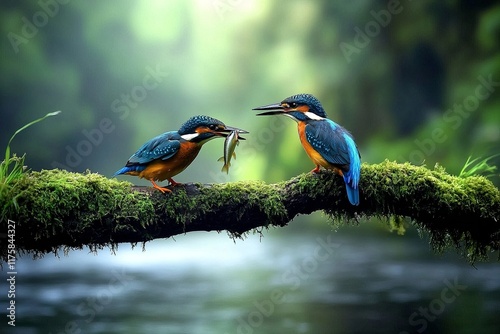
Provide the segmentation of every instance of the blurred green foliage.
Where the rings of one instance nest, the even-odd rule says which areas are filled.
[[[353,133],[364,162],[377,163],[386,159],[432,166],[438,163],[457,176],[470,157],[478,161],[494,156],[487,165],[500,166],[500,92],[500,2],[492,0],[423,0],[355,1],[331,0],[170,0],[136,1],[3,0],[0,4],[0,150],[7,146],[10,136],[23,125],[56,109],[63,113],[22,133],[12,143],[11,152],[25,157],[30,170],[62,168],[83,173],[86,169],[111,177],[140,145],[157,134],[177,128],[192,115],[206,114],[251,132],[238,147],[229,174],[221,172],[222,139],[207,143],[198,157],[175,181],[182,182],[223,182],[241,180],[281,181],[314,168],[301,147],[294,122],[284,117],[255,117],[252,107],[276,102],[296,93],[312,93],[320,99],[330,117]],[[354,328],[363,319],[387,323],[390,329],[407,328],[407,317],[441,292],[442,286],[418,305],[394,303],[391,310],[404,322],[402,328],[393,315],[375,319],[371,306],[386,313],[388,305],[374,304],[370,294],[357,305],[341,304],[334,314],[324,301],[316,305],[309,302],[285,303],[266,323],[282,327],[286,307],[293,318],[303,314],[310,320],[312,333],[346,327],[350,318]],[[369,239],[358,239],[361,229],[348,230],[357,236],[349,242],[360,253],[354,257],[345,250],[347,262],[336,262],[335,269],[355,270],[338,290],[353,290],[353,284],[365,287],[386,269],[401,267],[379,261],[387,252],[372,252],[366,242],[374,239],[376,224],[365,224]],[[466,294],[452,308],[460,312],[442,314],[449,333],[470,328],[485,332],[485,300]],[[147,285],[137,299],[146,298],[151,311],[138,313],[135,302],[129,316],[109,323],[134,324],[147,314],[163,324],[171,315],[159,290],[150,288],[159,282],[151,271],[141,272]],[[236,267],[237,278],[252,277],[253,283],[246,284],[249,301],[268,297],[263,289],[269,281],[253,279],[263,273],[260,261],[250,263],[251,275]],[[43,304],[52,304],[63,313],[51,318],[61,329],[75,319],[70,300],[61,307],[52,301]],[[284,233],[305,228],[302,222],[278,231],[294,254],[307,255]],[[406,239],[398,242],[397,263],[416,251]],[[324,231],[329,230],[324,212],[307,216]],[[427,283],[437,279],[428,267],[415,267]],[[36,289],[47,290],[43,275],[35,274],[33,286],[41,282],[45,285]],[[273,261],[287,253],[282,244],[272,257]],[[212,267],[202,272],[200,280],[205,287]],[[146,186],[149,182],[125,176],[120,178]],[[185,291],[185,279],[176,287],[162,291]],[[402,233],[404,222],[398,221],[391,226]],[[102,270],[89,270],[93,283]],[[50,277],[50,284],[58,284],[54,290],[61,291],[60,281]],[[195,288],[197,304],[206,297]],[[234,306],[225,299],[204,299]],[[491,180],[499,186],[498,168]],[[81,270],[69,279],[82,280]],[[165,310],[167,317],[157,317],[158,309]],[[407,285],[389,287],[396,293]],[[211,304],[203,311],[220,309]],[[388,295],[384,287],[378,294]],[[213,325],[212,313],[206,313]],[[484,295],[494,296],[489,289]]]
[[[0,21],[2,54],[0,84],[1,100],[0,143],[3,147],[14,130],[51,110],[63,110],[56,122],[48,122],[25,133],[11,148],[20,155],[27,153],[26,163],[33,169],[66,168],[75,171],[91,170],[109,176],[124,164],[128,158],[143,142],[162,132],[177,129],[190,115],[207,114],[252,132],[240,147],[228,176],[220,171],[221,140],[207,144],[196,161],[178,178],[179,182],[221,182],[250,179],[276,182],[314,168],[300,146],[295,125],[288,119],[257,118],[251,108],[280,100],[295,93],[312,93],[321,100],[330,117],[350,130],[356,138],[363,161],[375,163],[388,159],[432,166],[438,163],[453,173],[459,173],[469,156],[486,158],[500,152],[500,4],[494,1],[354,1],[265,1],[261,0],[135,1],[10,1],[1,2]],[[498,165],[498,155],[489,164]]]

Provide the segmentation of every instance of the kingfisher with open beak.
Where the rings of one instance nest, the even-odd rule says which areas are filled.
[[[223,122],[208,116],[200,115],[191,118],[184,123],[177,131],[170,131],[153,138],[141,146],[128,160],[125,166],[116,172],[113,176],[125,174],[135,176],[149,180],[155,188],[163,193],[172,191],[170,189],[157,185],[155,181],[169,180],[171,186],[175,186],[179,184],[172,179],[172,177],[184,171],[195,159],[203,145],[210,140],[216,138],[224,138],[234,131],[241,133],[249,133],[244,130],[227,126]]]
[[[319,100],[312,95],[308,94],[299,94],[284,99],[282,102],[263,106],[252,109],[255,110],[265,110],[267,111],[257,114],[258,116],[267,115],[282,115],[290,117],[297,122],[300,141],[307,154],[316,166],[311,172],[316,173],[320,171],[320,166],[332,170],[337,174],[343,177],[346,187],[348,200],[353,205],[359,205],[359,191],[358,187],[361,165],[360,154],[352,136],[346,129],[328,118]]]

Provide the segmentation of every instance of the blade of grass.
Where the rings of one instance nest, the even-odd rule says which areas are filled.
[[[469,156],[458,176],[464,178],[474,175],[483,174],[487,177],[493,176],[498,167],[488,164],[490,160],[500,155],[500,154],[496,154],[489,157],[479,160],[482,158],[476,158],[471,160],[472,156]]]
[[[6,183],[6,181],[10,175],[8,170],[10,165],[12,162],[10,152],[10,144],[17,134],[29,127],[49,117],[57,115],[62,111],[54,111],[56,112],[51,112],[42,117],[35,120],[25,125],[19,129],[13,134],[8,142],[7,146],[5,150],[5,158],[4,162],[0,166],[0,183]],[[24,156],[22,159],[22,164],[24,161]],[[15,177],[17,173],[13,175]],[[13,180],[10,177],[9,180]]]
[[[19,129],[13,134],[8,143],[6,151],[6,153],[7,149],[10,155],[10,144],[16,135],[27,128],[47,118],[48,117],[57,115],[62,111],[57,111],[46,114],[46,115],[31,122],[25,125]],[[7,154],[6,154],[6,158],[8,158]]]

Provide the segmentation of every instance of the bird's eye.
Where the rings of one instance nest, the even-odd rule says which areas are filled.
[[[214,124],[210,124],[209,127],[210,130],[216,130],[217,126]]]
[[[290,104],[291,109],[292,108],[296,108],[297,107],[297,103],[293,102],[291,103]]]

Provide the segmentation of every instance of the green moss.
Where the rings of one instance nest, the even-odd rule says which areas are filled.
[[[236,223],[245,214],[247,214],[252,207],[257,208],[265,214],[265,219],[270,223],[275,222],[278,217],[286,217],[286,210],[281,200],[280,194],[274,185],[268,185],[260,181],[246,181],[244,182],[237,182],[221,184],[213,184],[208,187],[201,187],[199,195],[195,196],[193,206],[198,209],[196,211],[201,215],[205,215],[218,210],[225,206]]]
[[[376,217],[386,221],[393,230],[403,234],[405,227],[404,222],[410,220],[418,230],[429,234],[431,246],[438,252],[453,246],[471,261],[484,258],[490,250],[500,250],[500,192],[490,181],[481,176],[459,177],[450,175],[439,165],[433,169],[385,161],[379,164],[362,164],[360,185],[361,204],[355,207],[348,203],[342,178],[327,170],[317,174],[304,173],[290,180],[274,184],[266,184],[260,181],[247,181],[209,185],[193,184],[175,188],[172,193],[163,194],[155,190],[132,187],[132,183],[119,181],[89,172],[81,174],[55,170],[26,173],[18,184],[22,191],[19,195],[11,191],[10,196],[18,195],[19,210],[7,212],[18,224],[18,244],[26,249],[44,252],[55,250],[62,245],[71,248],[80,248],[86,245],[95,250],[107,246],[116,249],[117,244],[125,241],[135,243],[196,230],[226,230],[235,238],[250,230],[271,225],[284,226],[297,215],[323,210],[337,228],[347,223],[357,223],[361,217]],[[0,204],[9,198],[0,198]]]
[[[16,212],[10,212],[8,217],[15,217],[16,224],[30,232],[25,238],[32,238],[32,241],[22,239],[22,243],[29,244],[35,241],[51,240],[53,236],[64,235],[65,243],[71,247],[80,248],[84,246],[78,238],[83,235],[90,235],[90,244],[91,248],[101,243],[96,226],[108,231],[127,230],[134,231],[138,220],[142,226],[155,220],[155,214],[152,202],[142,194],[131,191],[131,183],[106,178],[101,175],[88,172],[84,174],[67,172],[55,169],[26,173],[19,182],[20,188],[24,190],[18,199],[20,210]],[[109,245],[114,245],[113,241],[108,239]]]
[[[437,253],[454,246],[462,255],[472,261],[485,258],[490,250],[499,248],[498,238],[494,238],[494,234],[498,232],[498,227],[485,222],[496,221],[500,214],[500,192],[489,180],[481,176],[459,177],[448,174],[442,166],[435,166],[434,170],[421,166],[415,166],[408,163],[400,164],[388,161],[372,165],[364,164],[360,186],[364,197],[368,197],[374,202],[375,214],[388,218],[387,221],[391,222],[391,217],[404,216],[411,217],[414,224],[429,234],[431,246]],[[364,174],[370,175],[370,179],[363,178]]]
[[[399,235],[404,235],[406,231],[405,224],[405,218],[401,216],[395,215],[396,216],[389,217],[389,227],[391,232],[395,232]]]

